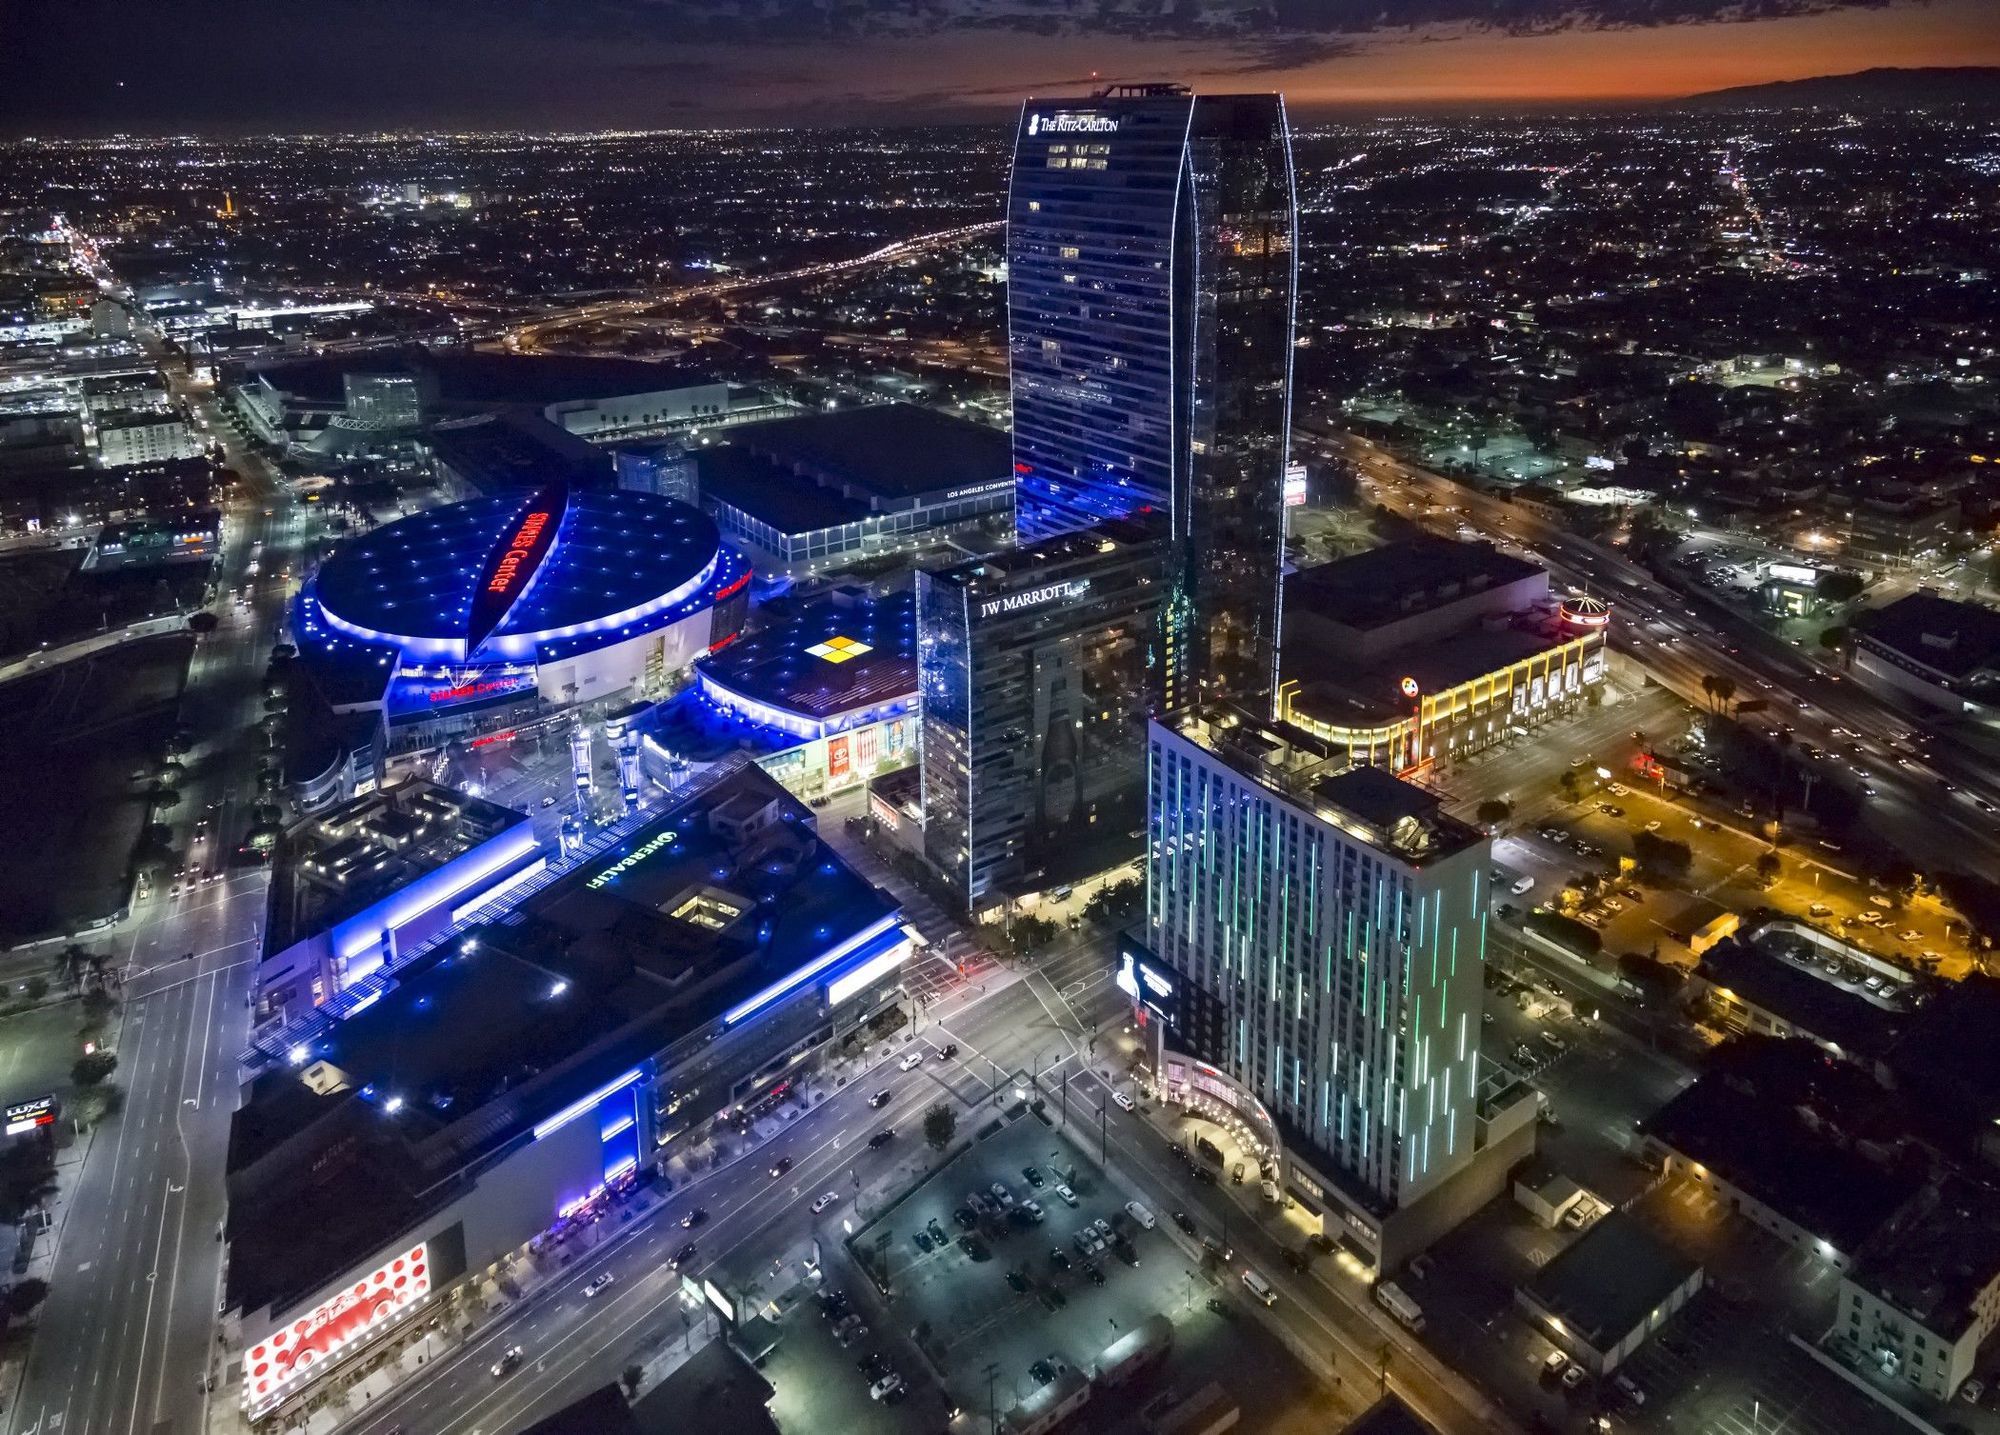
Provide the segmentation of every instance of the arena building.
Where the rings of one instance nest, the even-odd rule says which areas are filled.
[[[380,711],[390,752],[499,729],[543,705],[567,706],[604,700],[664,682],[737,634],[748,608],[749,566],[722,543],[714,523],[693,507],[654,495],[552,484],[430,509],[388,525],[345,545],[310,578],[297,601],[292,626],[301,653],[336,713]]]
[[[876,600],[857,588],[845,587],[801,607],[796,613],[697,661],[695,684],[659,715],[642,748],[642,762],[659,775],[679,759],[704,759],[732,749],[749,750],[757,764],[796,795],[817,799],[915,763],[918,732],[914,594],[903,593]]]

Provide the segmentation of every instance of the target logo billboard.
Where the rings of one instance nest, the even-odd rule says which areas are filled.
[[[309,1377],[320,1366],[371,1331],[383,1325],[427,1295],[431,1286],[426,1247],[420,1244],[376,1269],[252,1347],[245,1358],[245,1402],[254,1414],[267,1408]]]

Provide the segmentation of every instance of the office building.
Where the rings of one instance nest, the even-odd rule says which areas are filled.
[[[1953,1174],[1930,1185],[1882,1231],[1862,1247],[1852,1268],[1843,1274],[1832,1336],[1885,1377],[1903,1380],[1941,1402],[1952,1399],[1974,1372],[1980,1347],[2000,1324],[2000,1207],[1987,1187]]]
[[[970,912],[1108,866],[1135,851],[1141,822],[1144,739],[1161,602],[1162,526],[1124,520],[918,575],[917,626],[925,853]]]
[[[1154,511],[1170,522],[1170,593],[1161,657],[1162,698],[1170,709],[1196,701],[1269,697],[1275,680],[1297,249],[1294,186],[1285,110],[1279,95],[1197,96],[1177,85],[1119,86],[1085,100],[1028,100],[1017,135],[1008,213],[1009,323],[1019,530],[1024,542]]]
[[[200,448],[187,424],[177,414],[131,413],[107,419],[97,425],[96,432],[99,463],[106,468],[118,468],[192,458],[199,455]]]
[[[1532,1148],[1532,1098],[1498,1109],[1482,1099],[1479,1059],[1490,839],[1443,814],[1438,798],[1374,766],[1348,767],[1281,727],[1214,710],[1151,725],[1148,747],[1147,911],[1142,938],[1121,957],[1120,982],[1148,1015],[1156,1072],[1169,1099],[1218,1101],[1240,1114],[1278,1159],[1294,1198],[1386,1268],[1498,1191],[1507,1170]],[[1459,1180],[1482,1150],[1494,1156],[1471,1185]]]

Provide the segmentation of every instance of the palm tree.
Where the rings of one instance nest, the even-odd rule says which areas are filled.
[[[1736,685],[1734,680],[1724,675],[1709,674],[1703,677],[1701,681],[1704,692],[1710,700],[1711,711],[1717,715],[1733,701],[1736,691]]]

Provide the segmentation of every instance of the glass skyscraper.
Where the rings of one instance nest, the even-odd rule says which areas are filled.
[[[1178,86],[1119,87],[1085,100],[1030,100],[1024,107],[1016,144],[1008,214],[1009,318],[1018,532],[1024,543],[1123,517],[1164,513],[1168,526],[1166,593],[1153,677],[1156,705],[1173,711],[1204,700],[1267,699],[1275,684],[1297,247],[1294,183],[1285,110],[1279,95],[1197,96]]]
[[[1148,712],[1148,653],[1159,624],[1164,524],[1135,520],[1109,523],[917,576],[918,658],[923,719],[921,761],[926,856],[973,912],[1015,891],[1099,871],[1135,850],[1143,815],[1144,736]]]

